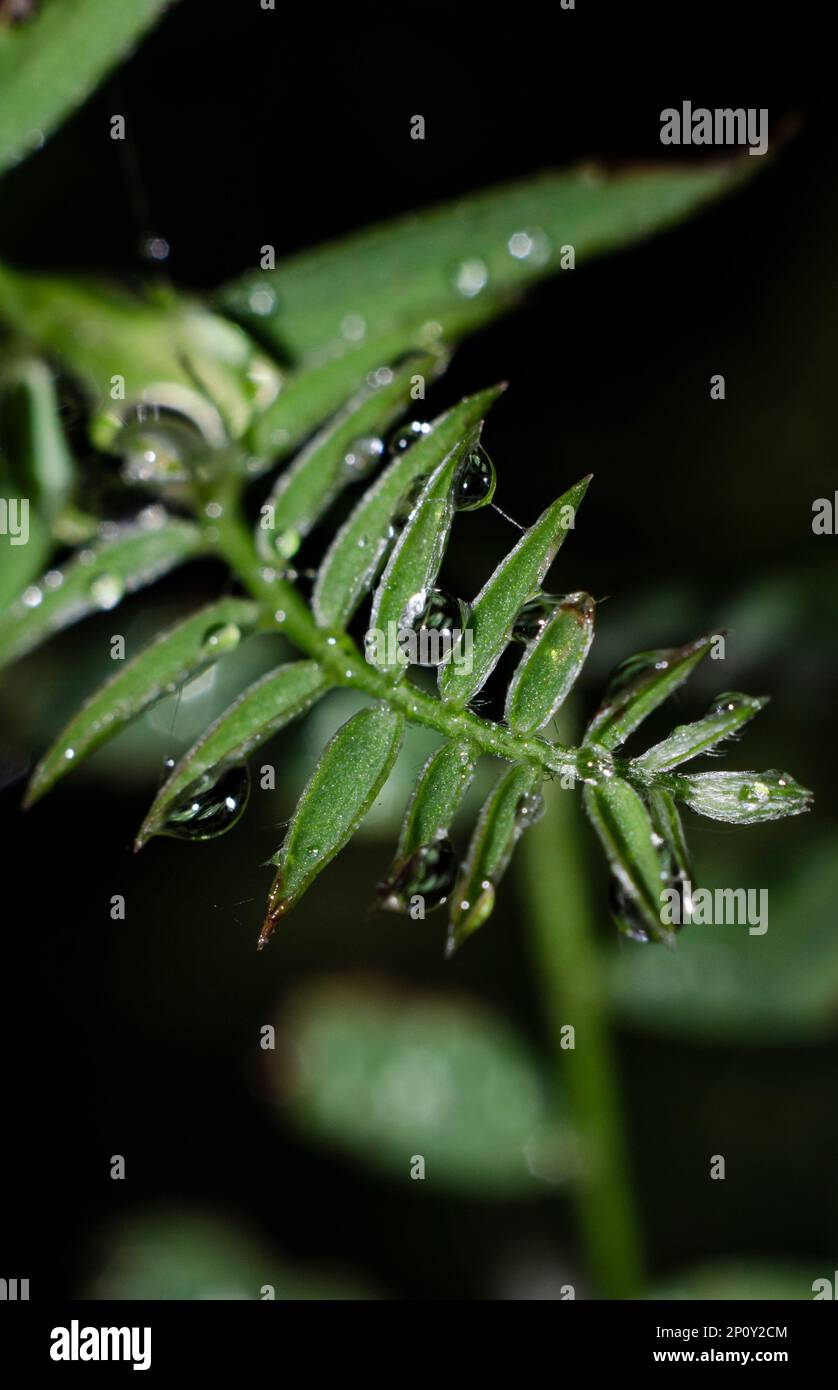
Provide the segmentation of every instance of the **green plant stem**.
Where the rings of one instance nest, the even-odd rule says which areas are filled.
[[[287,637],[303,654],[319,661],[335,684],[359,689],[401,711],[407,720],[454,738],[470,738],[486,753],[514,761],[530,759],[556,775],[570,773],[584,780],[595,780],[605,760],[610,768],[619,765],[607,755],[518,735],[467,710],[454,708],[420,690],[408,680],[387,676],[366,661],[353,641],[343,632],[332,633],[318,628],[309,610],[292,583],[264,564],[233,501],[226,499],[221,517],[212,523],[213,545],[252,595],[274,616],[275,630]]]
[[[545,786],[545,814],[522,839],[519,877],[528,911],[538,974],[561,1077],[579,1138],[581,1170],[575,1187],[579,1224],[591,1274],[602,1297],[637,1298],[642,1290],[642,1261],[638,1224],[633,1206],[600,966],[587,891],[584,847],[580,844],[578,801],[553,782]],[[574,1048],[563,1046],[562,1028],[570,1023],[576,1032]]]

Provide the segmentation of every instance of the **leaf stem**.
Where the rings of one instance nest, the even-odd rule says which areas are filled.
[[[606,754],[519,735],[468,710],[453,708],[406,680],[383,673],[367,662],[347,633],[321,630],[293,584],[263,562],[236,505],[227,499],[220,517],[212,523],[213,544],[218,554],[224,558],[247,590],[263,605],[272,618],[275,630],[288,638],[302,653],[320,662],[334,684],[356,688],[402,712],[408,720],[453,738],[470,738],[484,753],[514,761],[533,760],[552,774],[570,774],[582,780],[596,780],[606,761],[610,770],[619,765]]]
[[[638,1224],[633,1205],[601,972],[586,881],[584,846],[580,844],[578,803],[554,783],[545,785],[545,814],[522,838],[519,877],[528,910],[536,964],[559,1070],[580,1142],[581,1171],[575,1184],[578,1218],[590,1272],[602,1297],[627,1299],[640,1296],[642,1285],[642,1259]],[[567,1047],[566,1024],[575,1030],[574,1047]]]

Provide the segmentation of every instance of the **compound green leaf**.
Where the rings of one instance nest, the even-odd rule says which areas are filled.
[[[242,637],[255,627],[259,608],[248,600],[230,598],[211,604],[164,633],[128,663],[119,663],[115,674],[94,692],[65,728],[35,769],[27,790],[26,805],[31,805],[47,792],[60,778],[75,768],[99,746],[112,738],[147,708],[237,647]]]
[[[572,689],[587,657],[594,636],[595,602],[588,594],[579,592],[566,597],[548,620],[540,633],[528,646],[514,673],[507,692],[505,707],[505,720],[515,733],[529,734],[541,729],[556,713]]]
[[[258,945],[265,945],[279,919],[293,907],[314,879],[347,843],[385,784],[399,750],[404,726],[404,717],[382,704],[362,709],[341,726],[325,748],[295,810],[284,843],[272,860],[278,869],[270,893],[268,911]]]
[[[285,665],[269,672],[251,685],[215,720],[197,742],[183,755],[158,793],[137,837],[135,848],[139,849],[163,827],[170,809],[202,776],[218,766],[243,762],[250,753],[286,725],[304,713],[329,687],[328,680],[316,662],[303,660]]]
[[[366,491],[345,523],[337,533],[322,562],[314,590],[313,607],[319,625],[324,628],[343,627],[351,618],[362,598],[371,587],[392,539],[394,519],[412,485],[434,471],[459,443],[464,449],[468,440],[504,387],[497,386],[466,398],[434,421],[431,430],[394,459],[372,486]]]
[[[53,633],[94,612],[110,610],[127,594],[148,585],[174,567],[205,552],[207,541],[199,528],[191,523],[169,519],[159,526],[128,525],[115,529],[117,534],[80,552],[63,570],[51,570],[36,584],[30,585],[23,594],[0,618],[0,665],[4,665],[33,648]]]
[[[472,659],[470,663],[448,663],[440,668],[439,687],[442,698],[448,704],[463,707],[478,692],[493,670],[509,641],[517,614],[541,584],[568,532],[575,525],[575,516],[589,484],[590,475],[576,484],[547,508],[496,569],[474,601],[469,624],[472,636]]]

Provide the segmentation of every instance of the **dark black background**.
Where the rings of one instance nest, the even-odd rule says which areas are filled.
[[[748,578],[813,555],[809,502],[835,488],[836,194],[833,123],[809,82],[782,65],[783,32],[765,61],[766,11],[758,31],[734,33],[728,9],[674,6],[660,17],[631,5],[618,21],[606,8],[402,6],[346,11],[184,1],[61,132],[1,184],[0,256],[24,266],[149,274],[139,248],[150,233],[171,243],[165,275],[194,288],[211,288],[253,264],[266,241],[281,255],[409,208],[582,157],[660,160],[660,109],[690,96],[694,103],[768,106],[776,130],[800,129],[749,191],[664,238],[548,286],[520,311],[464,347],[437,393],[441,404],[505,376],[513,385],[491,421],[490,446],[501,468],[500,505],[526,521],[594,461],[598,478],[574,545],[574,587],[617,594],[684,583],[695,597],[697,631]],[[483,1269],[498,1248],[567,1238],[568,1214],[548,1204],[491,1208],[440,1197],[412,1204],[277,1130],[242,1076],[254,1017],[270,1016],[277,994],[318,968],[377,966],[444,990],[469,987],[531,1026],[535,996],[509,904],[504,932],[489,933],[441,979],[438,942],[418,942],[363,919],[366,888],[381,866],[370,849],[329,884],[283,953],[251,954],[257,909],[230,943],[218,893],[239,898],[237,874],[263,886],[242,847],[156,845],[141,873],[128,850],[145,798],[81,784],[20,819],[15,788],[5,791],[4,1069],[22,1092],[7,1111],[6,1250],[44,1293],[75,1291],[89,1269],[89,1242],[105,1217],[164,1193],[237,1212],[274,1236],[289,1255],[359,1261],[392,1292],[421,1297],[485,1296]],[[744,1070],[734,1048],[709,1053],[634,1037],[621,1042],[637,1180],[656,1268],[724,1250],[830,1255],[832,1124],[826,1110],[835,1057],[827,1050],[754,1053]],[[691,1115],[719,1095],[731,1111],[746,1104],[755,1130],[742,1149],[771,1171],[712,1207],[683,1201],[685,1179],[670,1180],[671,1157],[688,1142]],[[809,785],[824,762],[815,736],[828,728],[835,697],[815,660],[814,684],[797,681],[779,664],[767,675],[787,696],[770,734]],[[509,539],[499,518],[480,515],[473,550],[449,561],[464,589]],[[115,936],[101,906],[113,890],[132,901],[131,933]],[[737,383],[722,426],[708,399],[707,381],[718,370]],[[358,924],[334,936],[322,925],[357,893]],[[797,1135],[772,1158],[766,1136],[785,1126],[783,1106],[792,1106]],[[130,1153],[131,1184],[108,1181],[106,1155]],[[109,117],[127,115],[130,149],[109,140]],[[426,141],[408,139],[411,114],[426,116]],[[809,724],[789,712],[805,685]],[[687,635],[649,630],[640,645]],[[34,1258],[36,1236],[46,1234],[51,1253]]]

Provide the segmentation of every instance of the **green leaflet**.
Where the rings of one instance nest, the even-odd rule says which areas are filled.
[[[614,876],[625,899],[622,911],[614,914],[624,916],[636,929],[627,928],[629,935],[639,934],[660,941],[671,941],[671,935],[661,921],[661,892],[668,884],[664,877],[662,860],[653,837],[655,830],[647,810],[640,797],[624,779],[616,777],[595,786],[587,785],[582,789],[585,807],[601,841]]]
[[[484,923],[493,911],[496,887],[506,869],[520,835],[538,816],[541,800],[538,793],[544,771],[529,764],[519,764],[503,772],[483,806],[471,840],[460,878],[452,896],[446,955],[450,957],[468,937]]]
[[[655,832],[661,837],[665,851],[669,857],[673,876],[693,881],[693,873],[681,819],[676,803],[670,792],[662,788],[654,788],[649,791],[647,801]]]
[[[712,819],[739,824],[754,824],[808,812],[811,806],[812,793],[800,785],[787,773],[775,769],[764,772],[711,772],[677,777],[674,781],[674,794],[693,810]]]
[[[700,720],[690,724],[677,726],[669,736],[632,762],[632,768],[653,773],[667,771],[715,747],[725,739],[731,737],[763,708],[768,701],[767,697],[751,697],[734,691],[717,696],[706,715]]]
[[[316,350],[346,348],[346,317],[363,322],[365,337],[375,339],[406,324],[440,321],[448,310],[464,305],[479,306],[484,319],[495,316],[535,282],[561,269],[563,247],[573,246],[577,260],[630,244],[680,220],[705,202],[727,192],[754,169],[747,158],[725,166],[628,170],[617,175],[586,167],[542,174],[518,183],[493,188],[362,231],[343,241],[324,245],[280,263],[274,272],[259,271],[228,287],[221,302],[254,325],[293,361],[303,361]]]
[[[373,582],[392,539],[394,516],[413,482],[431,473],[459,443],[464,449],[471,432],[481,421],[504,387],[497,386],[468,397],[436,419],[430,432],[421,436],[403,454],[396,456],[382,474],[365,493],[332,542],[321,564],[313,594],[313,606],[318,625],[324,628],[344,627]]]
[[[341,342],[332,345],[328,351],[316,353],[296,371],[292,371],[275,401],[254,420],[248,439],[254,454],[282,458],[329,416],[339,410],[352,394],[388,375],[394,365],[410,353],[433,353],[438,361],[434,374],[445,368],[448,350],[463,336],[479,327],[487,318],[487,307],[473,302],[447,311],[432,322],[408,322],[393,331],[356,343]]]
[[[7,462],[19,488],[45,518],[52,519],[61,511],[73,488],[76,469],[60,421],[58,400],[52,373],[44,363],[36,359],[13,361],[0,377],[0,458]]]
[[[49,571],[38,583],[28,587],[20,598],[0,616],[0,666],[30,650],[54,632],[94,612],[112,610],[125,594],[146,586],[175,566],[206,552],[209,544],[200,529],[191,523],[170,519],[158,526],[128,525],[116,529],[116,536],[83,550],[62,570]]]
[[[278,868],[270,893],[268,911],[259,939],[260,948],[265,945],[280,918],[290,910],[321,871],[347,843],[383,787],[400,748],[404,722],[403,717],[381,704],[360,710],[343,725],[328,743],[299,801],[283,843],[272,861]]]
[[[35,769],[28,787],[25,805],[31,805],[47,792],[58,780],[160,698],[170,693],[237,646],[242,637],[254,628],[259,616],[258,606],[250,601],[230,598],[211,604],[164,633],[129,662],[119,662],[114,675],[98,688],[71,720]]]
[[[52,549],[52,541],[47,524],[31,506],[28,511],[28,521],[24,524],[25,511],[21,505],[24,501],[16,488],[3,481],[3,496],[7,507],[7,531],[0,535],[0,615],[8,611],[8,606],[17,599],[30,582],[38,577],[48,562]],[[25,544],[13,543],[13,536],[22,535],[28,525],[28,539]]]
[[[286,725],[307,711],[329,688],[329,681],[316,662],[303,660],[284,665],[268,673],[252,684],[215,720],[201,737],[182,757],[159,792],[137,836],[134,849],[139,850],[164,824],[170,807],[205,774],[220,765],[241,763],[253,751]]]
[[[240,328],[193,302],[168,292],[164,298],[142,298],[93,281],[26,274],[0,265],[0,318],[59,362],[95,402],[89,433],[97,448],[118,451],[117,435],[137,402],[187,416],[211,448],[221,448],[229,437],[238,438],[250,423],[254,411],[271,401],[279,389],[280,375]]]
[[[415,380],[429,369],[430,359],[415,357],[383,385],[367,386],[331,421],[314,438],[280,477],[262,509],[262,521],[257,533],[261,551],[269,559],[292,557],[304,538],[344,488],[361,479],[378,464],[385,448],[382,436],[405,410]]]
[[[472,781],[480,750],[467,739],[444,743],[433,753],[422,768],[406,811],[398,846],[398,857],[407,857],[415,850],[447,832]]]
[[[448,663],[439,669],[439,691],[446,704],[462,707],[478,692],[491,673],[509,641],[517,613],[542,582],[570,528],[574,525],[575,514],[586,492],[590,479],[591,474],[576,484],[546,509],[496,569],[473,602],[470,623],[472,638],[472,665]]]
[[[600,707],[588,725],[584,739],[585,744],[593,743],[610,750],[622,744],[644,719],[684,682],[698,663],[707,655],[714,640],[714,635],[706,635],[680,647],[639,653],[622,663],[613,674]]]
[[[112,0],[44,0],[36,14],[14,29],[0,28],[0,89],[3,99],[0,108],[0,172],[20,161],[41,145],[44,139],[91,92],[106,73],[131,49],[164,7],[165,0],[131,0],[131,4],[114,4]]]
[[[369,629],[383,633],[386,640],[379,664],[384,669],[399,667],[397,640],[399,631],[411,628],[422,616],[444,555],[454,514],[453,485],[464,448],[457,444],[430,476],[408,518],[386,565],[373,600]]]
[[[567,596],[548,620],[540,634],[530,643],[514,673],[507,692],[505,711],[506,722],[514,732],[529,734],[541,729],[555,714],[569,694],[586,660],[594,636],[595,602],[588,594],[580,592]]]

